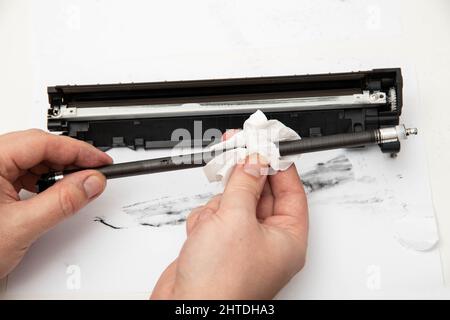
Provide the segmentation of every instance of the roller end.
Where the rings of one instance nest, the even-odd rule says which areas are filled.
[[[40,193],[46,190],[52,186],[59,180],[63,177],[62,173],[51,172],[46,174],[45,174],[40,177],[36,184],[36,193]]]
[[[418,133],[418,129],[416,128],[408,128],[405,130],[406,136],[414,135],[417,135]]]

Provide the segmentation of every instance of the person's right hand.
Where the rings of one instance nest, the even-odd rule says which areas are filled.
[[[0,278],[6,276],[21,260],[32,243],[44,233],[66,218],[72,215],[102,193],[106,185],[106,178],[96,170],[85,170],[71,174],[40,194],[26,200],[21,200],[18,193],[23,189],[34,192],[36,183],[40,175],[46,173],[50,170],[63,170],[66,166],[89,167],[94,167],[111,164],[113,160],[106,154],[84,142],[67,137],[53,135],[40,130],[32,130],[23,131],[0,135]]]
[[[268,177],[259,173],[267,167],[263,163],[247,159],[247,163],[236,166],[222,195],[216,196],[205,205],[192,211],[187,222],[187,239],[178,257],[165,271],[160,278],[152,294],[153,299],[271,299],[304,265],[307,244],[308,222],[308,211],[305,192],[294,164],[287,170]]]

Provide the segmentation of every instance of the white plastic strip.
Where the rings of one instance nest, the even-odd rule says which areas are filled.
[[[259,109],[265,112],[298,111],[305,110],[323,110],[335,108],[338,106],[346,106],[346,108],[356,108],[362,105],[375,106],[386,103],[387,99],[386,94],[382,92],[369,93],[369,91],[364,91],[363,93],[350,95],[295,98],[279,99],[268,99],[198,103],[172,104],[128,106],[100,107],[84,107],[80,108],[63,106],[59,107],[54,107],[49,116],[50,119],[83,120],[128,119],[145,118],[184,116],[247,113],[252,113]]]

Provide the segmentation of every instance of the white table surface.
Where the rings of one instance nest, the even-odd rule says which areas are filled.
[[[420,134],[425,137],[430,179],[440,234],[439,248],[441,253],[444,275],[448,286],[450,282],[450,222],[448,192],[450,153],[450,110],[447,99],[450,70],[450,2],[445,0],[423,1],[405,1],[365,1],[367,16],[366,25],[357,30],[341,26],[327,26],[327,16],[319,15],[325,4],[319,1],[309,2],[308,12],[316,14],[317,22],[326,26],[320,30],[329,30],[332,36],[325,36],[312,28],[302,33],[303,46],[285,45],[289,38],[281,40],[283,47],[276,41],[271,42],[264,39],[257,39],[249,44],[244,43],[237,52],[229,52],[214,40],[211,50],[200,54],[188,46],[184,55],[177,55],[175,42],[187,46],[206,40],[191,33],[192,42],[183,41],[183,25],[177,25],[177,21],[184,23],[190,19],[196,19],[195,10],[185,13],[191,15],[187,20],[183,13],[189,7],[181,1],[173,5],[175,17],[172,28],[160,28],[161,37],[148,39],[144,29],[137,29],[138,35],[123,45],[133,49],[133,41],[149,41],[161,52],[160,61],[154,60],[150,64],[167,64],[168,74],[149,75],[147,70],[139,65],[145,62],[145,54],[134,54],[135,61],[125,61],[129,74],[123,68],[115,74],[115,65],[103,66],[110,69],[111,78],[122,80],[148,81],[161,78],[165,80],[229,76],[234,64],[240,66],[243,59],[256,70],[261,63],[266,71],[268,62],[272,67],[271,74],[294,74],[327,72],[330,66],[342,65],[341,71],[352,71],[349,66],[359,69],[354,57],[364,57],[365,61],[374,61],[373,67],[390,67],[375,64],[381,56],[385,62],[391,57],[396,64],[401,57],[409,66],[413,66],[419,91],[422,121],[419,126]],[[40,10],[36,15],[36,6],[53,6],[56,1],[40,1],[38,5],[28,1],[0,0],[0,133],[27,128],[38,125],[44,129],[46,101],[41,101],[42,108],[31,111],[26,107],[35,103],[37,54],[36,27],[42,22],[48,24],[54,17],[45,15],[46,10]],[[93,16],[79,11],[79,7],[86,8],[86,1],[70,1],[65,9],[66,21],[73,30],[86,25],[96,25],[108,38],[108,32],[116,31],[104,22],[123,24],[132,23],[130,15],[125,15],[120,20],[108,19],[104,16]],[[119,64],[133,56],[125,55],[123,50],[113,50],[104,42],[86,38],[86,44],[96,44],[91,53],[88,46],[82,56],[85,61],[86,74],[90,72],[89,64],[100,64],[104,55],[108,61],[115,61]],[[239,5],[234,1],[217,1],[215,9],[220,10],[222,3],[228,11],[232,2],[232,10],[239,10],[239,17],[251,16],[257,5],[271,3],[266,1],[256,1],[252,4]],[[367,26],[376,30],[381,22],[392,25],[392,32],[363,39],[351,36],[356,33],[360,35]],[[196,72],[196,64],[200,65],[205,57],[218,57],[222,55],[230,59],[229,65],[222,64],[220,70],[214,70],[214,58],[204,60],[209,62],[208,71]],[[361,12],[359,3],[347,0],[347,10],[340,12],[342,20],[355,19],[355,14]],[[308,59],[323,59],[323,70],[308,70]],[[282,62],[289,59],[293,54],[300,57],[299,66],[294,70]],[[280,16],[287,24],[298,18],[282,10]],[[231,72],[237,76],[255,76],[260,74],[248,74],[244,68]],[[61,70],[61,79],[68,79],[67,83],[76,83],[76,79],[72,78]],[[95,80],[95,67],[94,72],[85,77],[93,82],[105,82],[101,79]],[[163,46],[170,48],[170,64],[164,53]],[[68,43],[82,40],[69,37],[76,34],[66,33]],[[228,37],[241,36],[238,31],[230,29]],[[223,19],[220,23],[234,25],[236,21]],[[159,10],[155,0],[151,5],[153,10]],[[137,19],[145,19],[145,15],[139,14]],[[276,4],[282,8],[284,2],[280,1]],[[128,6],[114,2],[115,6]],[[385,21],[394,17],[396,21]],[[130,7],[132,1],[125,1]],[[56,25],[55,33],[61,26]],[[345,39],[345,45],[340,42]],[[63,65],[61,61],[54,62]]]

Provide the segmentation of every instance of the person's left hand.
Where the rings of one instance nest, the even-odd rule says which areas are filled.
[[[27,200],[20,200],[19,195],[20,190],[24,189],[34,192],[36,182],[40,175],[46,173],[50,170],[61,170],[68,166],[85,167],[95,167],[112,163],[112,159],[107,155],[89,144],[66,137],[52,135],[40,130],[33,129],[25,131],[0,135],[0,279],[6,276],[19,263],[30,246],[38,237],[65,218],[70,216],[100,194],[104,190],[106,183],[105,177],[96,170],[86,170],[74,173],[60,181],[44,192]]]

